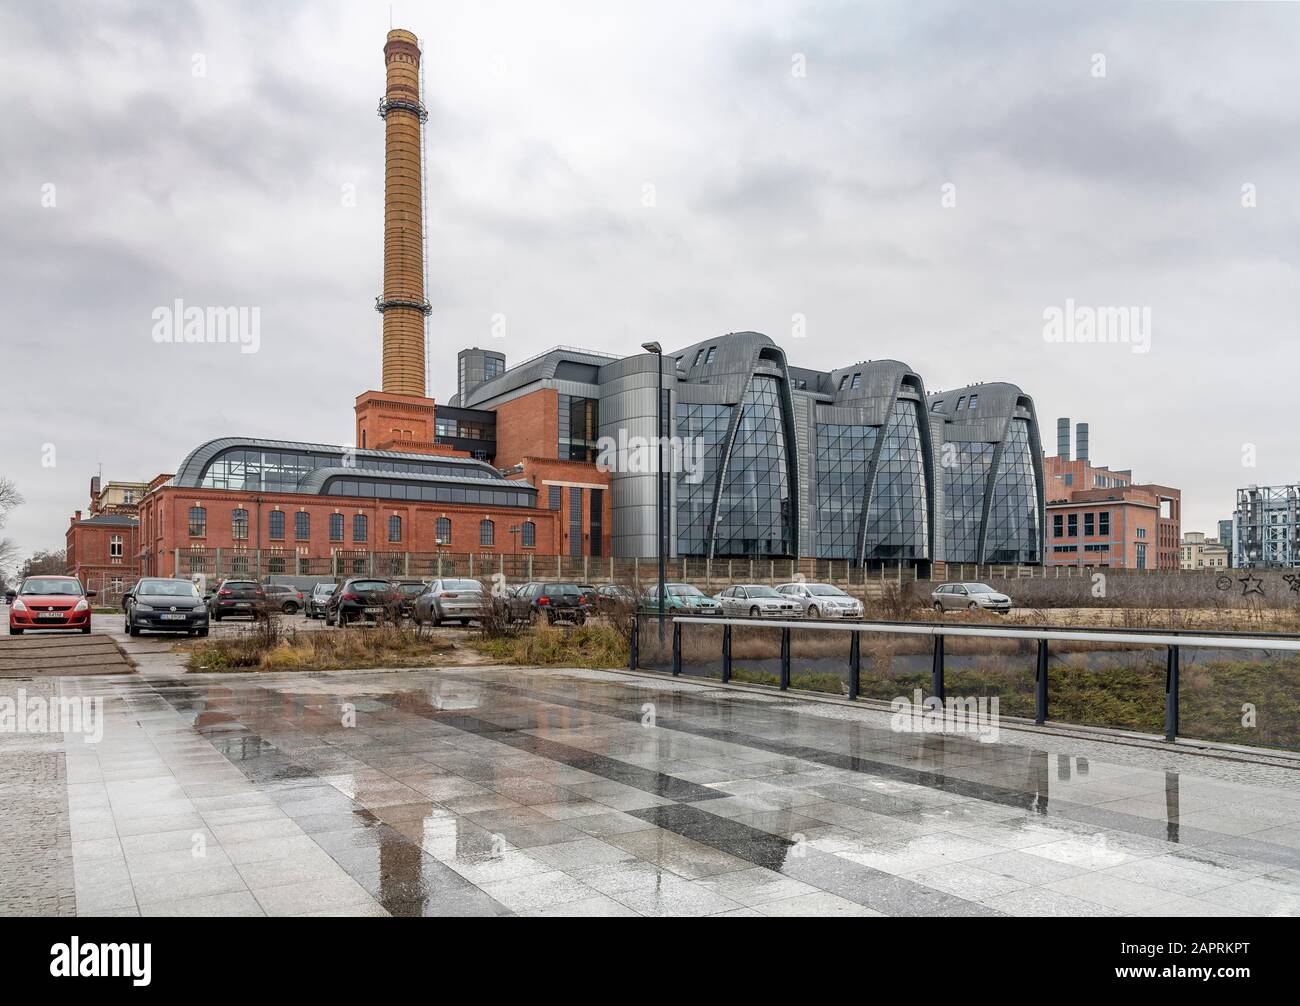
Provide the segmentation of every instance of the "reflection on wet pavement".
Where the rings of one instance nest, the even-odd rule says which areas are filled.
[[[1097,757],[1104,744],[1026,734],[1016,743],[890,731],[887,717],[869,710],[684,682],[599,672],[474,669],[320,675],[164,675],[63,679],[63,692],[105,697],[105,738],[93,746],[71,736],[42,746],[0,745],[0,779],[19,800],[12,821],[37,820],[31,808],[67,805],[66,827],[33,827],[54,865],[38,875],[0,872],[0,910],[16,913],[35,904],[54,912],[87,914],[696,915],[915,915],[1300,914],[1300,779],[1295,771],[1112,746],[1113,760]],[[65,772],[51,772],[50,752],[62,752]]]

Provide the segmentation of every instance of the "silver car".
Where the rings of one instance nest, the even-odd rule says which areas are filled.
[[[983,609],[1006,613],[1012,608],[1012,599],[1007,595],[996,591],[986,584],[971,582],[944,584],[932,592],[932,599],[935,610],[941,613],[950,610],[970,610]]]
[[[415,599],[412,609],[412,618],[418,625],[428,622],[437,627],[445,621],[459,620],[462,625],[467,625],[469,621],[481,619],[483,612],[483,586],[478,580],[445,578],[432,581]]]
[[[865,610],[863,603],[833,584],[797,582],[781,585],[776,588],[777,592],[791,598],[801,606],[803,615],[809,618],[862,618]]]
[[[779,593],[770,586],[747,584],[732,586],[715,595],[721,606],[724,615],[777,618],[797,618],[802,616],[802,607],[792,598]]]

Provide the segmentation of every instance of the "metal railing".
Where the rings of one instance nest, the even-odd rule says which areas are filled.
[[[1166,648],[1165,667],[1164,739],[1172,743],[1179,735],[1181,654],[1186,649],[1268,650],[1300,653],[1300,637],[1277,633],[1230,632],[1216,633],[1139,629],[1074,629],[1044,626],[1008,628],[954,625],[946,623],[793,620],[680,615],[672,618],[672,676],[682,675],[682,625],[721,626],[723,630],[721,650],[721,682],[732,680],[732,629],[737,626],[781,630],[779,690],[791,688],[791,630],[807,630],[849,633],[847,699],[858,700],[861,690],[861,636],[867,634],[932,637],[931,694],[941,702],[945,699],[945,639],[950,636],[1037,641],[1034,687],[1034,723],[1041,726],[1049,719],[1048,696],[1049,647],[1052,641],[1114,644],[1146,647],[1161,646]],[[642,623],[653,626],[657,620],[653,615],[634,615],[629,648],[629,669],[639,671]]]

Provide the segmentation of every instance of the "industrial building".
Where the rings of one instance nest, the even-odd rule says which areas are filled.
[[[995,382],[929,395],[921,376],[899,360],[874,360],[823,372],[796,366],[772,339],[758,332],[734,332],[665,351],[655,343],[628,357],[557,346],[510,367],[500,351],[471,347],[458,352],[455,395],[443,406],[428,395],[426,325],[430,312],[425,257],[424,124],[419,44],[412,32],[391,30],[384,48],[387,86],[379,107],[386,138],[383,287],[374,304],[383,319],[382,386],[356,396],[353,446],[224,436],[196,446],[174,471],[154,478],[138,503],[139,531],[133,558],[141,575],[398,573],[429,576],[451,555],[651,558],[659,553],[658,522],[663,514],[665,552],[674,558],[832,560],[858,568],[907,567],[926,575],[934,562],[1037,564],[1044,562],[1045,471],[1033,400],[1015,385]]]
[[[1232,522],[1231,560],[1234,566],[1244,568],[1291,568],[1300,566],[1300,483],[1269,486],[1252,486],[1237,490],[1237,503]]]
[[[1089,454],[1089,424],[1077,423],[1075,456],[1071,458],[1070,419],[1061,417],[1057,424],[1057,455],[1042,458],[1047,484],[1047,565],[1173,571],[1182,568],[1181,491],[1175,488],[1151,483],[1134,484],[1131,470],[1116,470],[1092,464]]]

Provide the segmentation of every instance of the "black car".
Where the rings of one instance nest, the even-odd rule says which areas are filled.
[[[263,589],[267,596],[268,606],[273,610],[277,608],[285,614],[295,614],[301,610],[305,604],[304,594],[295,587],[283,584],[266,584]]]
[[[315,585],[306,599],[306,615],[309,619],[324,618],[327,602],[335,590],[337,585],[331,582],[320,582]]]
[[[529,582],[521,586],[515,595],[506,599],[509,615],[513,620],[535,622],[544,617],[550,625],[560,621],[569,621],[579,625],[584,624],[589,613],[584,590],[575,582]]]
[[[244,579],[228,579],[221,582],[216,591],[208,596],[207,605],[211,621],[220,621],[223,617],[236,616],[247,616],[253,619],[266,611],[267,597],[262,585],[256,581]]]
[[[207,636],[209,631],[209,610],[192,582],[184,579],[144,577],[122,598],[125,611],[125,631],[133,637],[144,631],[184,632],[192,635]]]
[[[326,603],[325,618],[328,624],[340,627],[358,620],[377,622],[396,617],[399,607],[399,596],[393,583],[388,580],[371,577],[354,577],[343,582],[334,592]]]
[[[398,605],[400,617],[411,618],[416,599],[424,592],[426,585],[423,580],[413,579],[399,579],[392,582],[398,594]]]

